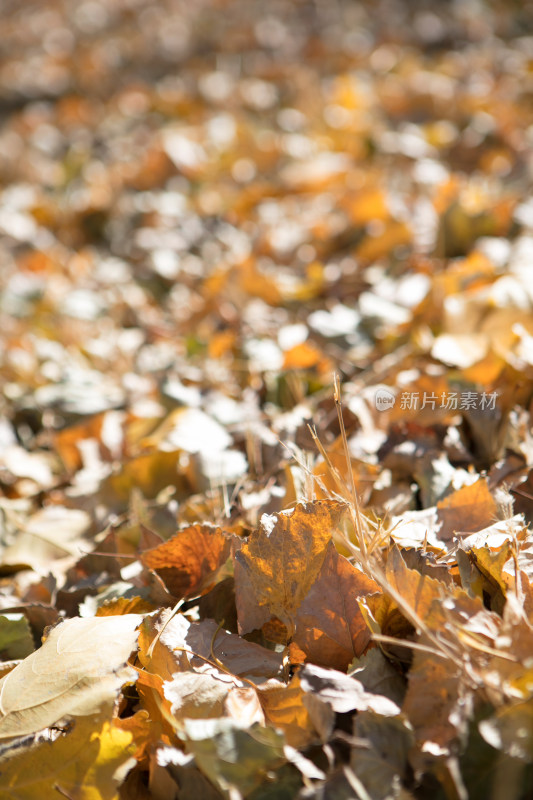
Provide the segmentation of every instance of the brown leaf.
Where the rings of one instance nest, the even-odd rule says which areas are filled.
[[[178,726],[185,718],[192,719],[200,719],[217,718],[223,716],[224,702],[235,683],[229,675],[221,675],[227,680],[220,680],[218,675],[189,671],[176,673],[170,681],[165,682],[163,689],[165,699],[170,702],[172,716]]]
[[[180,613],[169,619],[170,611],[165,611],[155,618],[147,617],[140,626],[139,641],[139,660],[145,669],[158,674],[167,681],[174,673],[195,667],[204,668],[209,661],[212,666],[217,658],[231,674],[256,680],[274,677],[280,673],[282,662],[281,655],[219,628],[213,620],[204,620],[199,623],[191,622]],[[148,653],[152,642],[157,633],[159,638],[150,657]]]
[[[385,716],[393,716],[399,713],[400,709],[396,704],[383,695],[367,692],[358,680],[339,671],[308,664],[301,669],[299,673],[301,685],[304,691],[317,695],[323,701],[329,703],[336,713],[345,713],[355,710],[361,711],[370,710]]]
[[[239,636],[221,629],[217,631],[218,626],[211,620],[205,620],[200,623],[192,623],[185,637],[186,644],[193,652],[208,658],[214,656],[219,659],[230,672],[235,675],[248,678],[258,682],[262,679],[274,677],[280,673],[282,662],[282,655],[267,649],[253,642],[249,642]]]
[[[354,657],[360,656],[370,642],[370,632],[361,613],[357,598],[380,591],[378,584],[352,565],[336,551],[335,547],[331,541],[327,547],[326,555],[319,575],[296,613],[294,640],[307,655],[308,660],[314,663],[345,670]]]
[[[452,744],[463,730],[471,709],[471,697],[462,680],[462,668],[450,660],[430,653],[415,651],[413,663],[408,676],[408,689],[402,709],[412,724],[417,742],[424,746],[427,753],[434,756],[447,754]]]
[[[235,573],[237,606],[240,632],[245,633],[254,630],[258,607],[267,609],[270,616],[276,616],[291,630],[294,626],[295,613],[319,574],[333,530],[339,521],[345,506],[335,502],[322,501],[297,505],[293,512],[276,514],[263,520],[259,529],[254,531],[235,557],[236,563],[242,568]],[[242,591],[248,589],[247,583],[253,591]]]
[[[219,528],[206,524],[196,524],[178,532],[173,538],[145,552],[140,556],[144,566],[156,572],[163,581],[169,592],[176,598],[196,597],[207,593],[217,581],[220,576],[220,571],[226,563],[230,555],[231,545],[231,538]]]
[[[497,517],[497,505],[488,488],[487,481],[481,478],[472,484],[464,486],[437,503],[438,519],[442,524],[438,536],[446,542],[454,535],[479,531],[494,522]]]

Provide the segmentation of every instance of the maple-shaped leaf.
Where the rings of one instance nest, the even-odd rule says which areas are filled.
[[[32,733],[52,725],[66,715],[83,716],[96,713],[106,706],[114,703],[121,687],[136,677],[135,671],[126,663],[137,642],[137,627],[142,620],[142,615],[129,615],[95,618],[76,618],[65,621],[52,630],[42,647],[30,655],[0,680],[0,740]]]
[[[144,566],[156,572],[163,581],[169,593],[178,598],[187,598],[200,596],[208,592],[221,576],[221,572],[230,555],[231,547],[231,537],[218,528],[208,524],[194,524],[180,531],[169,540],[143,553],[140,558]]]
[[[329,501],[320,501],[315,503],[300,504],[291,511],[262,518],[260,528],[253,532],[247,541],[235,555],[235,573],[236,599],[240,633],[244,634],[256,628],[257,607],[268,611],[263,621],[274,615],[293,632],[295,614],[314,583],[323,565],[329,541],[346,507],[340,503]]]
[[[110,720],[94,715],[76,719],[74,728],[52,742],[45,741],[13,755],[0,765],[0,794],[4,800],[35,800],[39,798],[66,797],[72,800],[117,800],[119,786],[126,774],[136,762],[132,755],[135,749],[132,733],[118,727]]]

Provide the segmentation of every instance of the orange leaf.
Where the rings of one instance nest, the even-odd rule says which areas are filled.
[[[169,592],[177,598],[200,596],[210,590],[220,576],[219,572],[230,556],[231,540],[221,529],[207,524],[196,524],[178,532],[174,537],[158,546],[144,552],[140,557],[144,566],[155,571],[163,581]]]
[[[449,588],[442,582],[407,567],[399,549],[395,545],[391,550],[387,561],[385,574],[388,583],[409,607],[417,618],[424,619],[428,613],[432,602],[439,599],[443,591],[449,592]]]
[[[344,504],[328,501],[299,504],[292,512],[264,517],[259,529],[254,531],[235,557],[236,599],[240,632],[245,633],[253,629],[258,607],[263,607],[269,612],[264,621],[275,615],[292,631],[294,627],[294,615],[316,579],[321,569],[332,533],[345,508]]]
[[[301,688],[299,676],[294,676],[287,686],[278,682],[258,689],[257,691],[267,722],[283,731],[288,744],[297,748],[304,748],[319,738],[308,710],[304,703],[305,693]]]
[[[321,352],[313,343],[303,342],[287,350],[284,355],[283,369],[307,369],[315,366],[319,364],[324,357]]]
[[[140,614],[149,613],[155,610],[157,606],[139,596],[129,597],[131,598],[122,597],[111,599],[107,601],[97,609],[95,617],[115,616],[119,616],[127,614]]]
[[[439,537],[444,540],[450,539],[454,535],[479,531],[493,523],[497,517],[497,505],[489,490],[485,479],[480,478],[475,483],[461,488],[437,503],[438,519],[442,524],[439,533]]]

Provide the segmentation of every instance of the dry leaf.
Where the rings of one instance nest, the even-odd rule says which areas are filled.
[[[133,755],[135,749],[132,733],[121,729],[108,719],[97,716],[84,716],[76,719],[73,729],[67,731],[52,742],[43,742],[13,755],[9,759],[0,764],[0,789],[5,800],[32,800],[57,796],[63,796],[73,800],[118,800],[118,788],[135,762]]]
[[[301,687],[306,692],[315,694],[323,701],[329,703],[336,713],[346,713],[353,710],[362,711],[369,710],[384,716],[393,716],[400,713],[400,709],[397,704],[382,695],[365,691],[361,683],[355,678],[333,669],[327,669],[313,665],[305,665],[299,673]]]
[[[0,738],[4,739],[36,732],[52,725],[66,715],[83,716],[96,713],[114,703],[122,686],[126,683],[135,680],[136,673],[126,662],[137,645],[137,627],[142,620],[141,614],[88,619],[76,618],[65,621],[52,630],[43,645],[0,680]]]
[[[308,661],[338,669],[346,669],[352,660],[362,654],[370,640],[370,632],[361,613],[358,603],[359,598],[372,593],[379,592],[380,588],[376,582],[354,567],[341,555],[337,552],[331,541],[327,547],[326,554],[322,567],[313,585],[296,612],[294,638],[297,645],[306,653]]]
[[[441,524],[439,532],[439,538],[445,541],[449,540],[452,536],[478,531],[490,525],[497,516],[497,505],[489,490],[485,479],[479,479],[475,483],[464,486],[437,503],[438,519]]]
[[[301,685],[300,678],[296,674],[287,685],[271,680],[257,691],[267,721],[276,728],[282,730],[289,745],[296,748],[304,748],[319,740],[318,733],[314,726],[312,717],[304,702],[305,692]],[[331,726],[334,720],[331,716]]]
[[[168,591],[176,598],[188,598],[206,594],[218,580],[224,579],[223,568],[230,556],[231,538],[219,528],[206,524],[197,524],[180,531],[169,540],[141,554],[141,560],[145,567],[155,571],[163,581]]]
[[[276,616],[290,628],[294,629],[294,615],[320,572],[326,553],[327,546],[345,508],[342,504],[326,501],[297,505],[292,512],[279,514],[262,520],[261,527],[252,534],[235,557],[238,568],[235,573],[236,597],[240,632],[245,633],[252,630],[248,608],[254,615],[256,606],[267,608],[271,616]],[[243,593],[245,580],[251,584],[253,595]]]

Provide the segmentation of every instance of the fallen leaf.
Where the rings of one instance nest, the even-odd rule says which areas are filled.
[[[222,573],[231,551],[231,537],[215,526],[204,524],[197,524],[180,531],[168,541],[142,553],[141,560],[145,567],[155,571],[163,581],[168,591],[176,598],[187,598],[205,595],[217,581],[227,576]]]
[[[369,710],[384,716],[393,716],[401,713],[398,705],[384,696],[366,691],[360,681],[355,678],[333,669],[328,669],[314,665],[305,665],[299,672],[300,683],[303,690],[317,696],[325,702],[329,703],[336,713],[347,713],[354,710],[361,711]]]
[[[136,647],[138,635],[136,629],[143,617],[139,615],[127,615],[118,617],[90,618],[73,618],[62,623],[52,630],[41,648],[31,654],[0,680],[0,740],[36,732],[54,724],[65,715],[86,716],[114,703],[121,688],[125,683],[135,680],[136,672],[126,664],[130,655]]]
[[[224,703],[231,689],[235,684],[228,675],[223,675],[224,681],[211,674],[192,672],[175,673],[173,680],[165,682],[163,689],[165,698],[170,702],[172,715],[176,725],[181,726],[185,718],[198,719],[218,718],[223,716]]]
[[[218,670],[214,659],[218,659],[231,674],[240,677],[244,677],[259,682],[277,676],[282,668],[282,655],[222,629],[212,620],[204,620],[198,623],[189,621],[181,614],[177,614],[167,621],[170,612],[166,611],[157,618],[150,617],[146,618],[140,628],[139,641],[139,659],[145,668],[160,675],[168,681],[176,671],[189,670],[191,666],[203,668],[209,661]],[[154,637],[160,634],[150,659],[148,652]]]
[[[0,617],[0,661],[5,661],[13,659],[21,659],[27,656],[34,651],[35,647],[32,634],[27,619],[23,613],[10,613],[4,612]]]
[[[351,750],[350,763],[353,770],[362,783],[372,800],[383,800],[395,795],[395,786],[404,781],[409,768],[408,757],[414,738],[410,725],[404,718],[397,716],[381,716],[379,712],[369,710],[358,712],[354,722],[354,736],[360,741],[364,742],[364,746],[355,745]]]
[[[304,748],[319,741],[319,735],[314,726],[312,717],[304,701],[305,691],[301,685],[299,676],[295,675],[287,685],[277,681],[270,681],[258,690],[258,695],[267,721],[276,728],[282,730],[289,745],[296,748]],[[331,715],[330,722],[332,729],[333,725],[333,715]]]
[[[254,616],[256,606],[267,608],[271,616],[276,616],[290,629],[294,629],[294,615],[316,579],[325,558],[327,546],[345,508],[342,504],[329,501],[320,501],[314,503],[300,504],[291,512],[263,518],[260,528],[252,533],[249,539],[235,555],[236,563],[239,567],[235,572],[236,598],[240,633],[246,633],[252,630],[249,610]],[[243,594],[243,589],[249,581],[254,595]]]
[[[416,626],[416,619],[424,620],[435,600],[439,600],[446,590],[446,584],[436,579],[423,574],[417,570],[407,568],[398,546],[393,546],[390,551],[386,562],[385,575],[388,584],[395,592],[391,596],[402,612],[407,611],[409,621]],[[398,595],[402,602],[397,602]]]
[[[177,748],[168,746],[158,748],[152,755],[150,767],[150,800],[166,800],[174,794],[178,793],[185,800],[220,800],[223,796],[195,765],[193,756],[185,753]]]
[[[385,657],[381,649],[375,647],[369,649],[364,655],[352,662],[349,669],[349,675],[355,677],[362,685],[367,692],[378,695],[382,695],[401,707],[405,695],[406,683],[400,669]]]
[[[149,613],[156,610],[157,606],[150,602],[138,596],[131,597],[122,597],[108,600],[98,607],[95,616],[98,617],[119,616],[131,614],[141,615]]]
[[[464,684],[461,666],[454,665],[451,659],[432,654],[415,651],[412,666],[409,672],[407,692],[402,710],[409,720],[414,730],[416,740],[420,746],[424,746],[428,755],[443,755],[449,753],[461,734],[465,733],[465,727],[472,708],[472,696]]]
[[[496,749],[502,751],[513,758],[517,758],[527,763],[533,763],[533,699],[500,708],[489,718],[479,722],[479,731],[486,742]]]
[[[85,511],[57,505],[45,507],[33,514],[17,532],[17,536],[1,553],[1,563],[5,565],[28,564],[38,572],[50,568],[50,562],[79,555],[80,548],[87,544],[85,537],[90,525],[90,515]]]
[[[42,742],[13,755],[9,759],[0,764],[0,789],[5,800],[34,800],[38,798],[62,796],[75,800],[117,800],[119,786],[135,762],[133,755],[135,748],[132,733],[121,729],[108,719],[93,715],[78,717],[73,728],[53,741]]]
[[[456,535],[478,531],[490,525],[497,516],[497,505],[488,488],[487,481],[481,478],[474,483],[464,486],[437,503],[438,519],[441,525],[438,535],[440,539],[446,541]]]
[[[119,505],[123,506],[127,504],[134,489],[141,491],[144,496],[151,499],[168,486],[172,486],[176,488],[179,494],[186,494],[186,481],[178,471],[179,451],[162,452],[156,451],[151,453],[140,455],[122,463],[120,470],[106,478],[101,489],[102,499],[112,507]]]
[[[379,585],[360,570],[350,564],[347,559],[338,553],[333,543],[329,541],[321,569],[315,581],[296,612],[294,641],[306,654],[309,661],[326,666],[345,670],[352,660],[362,654],[370,641],[370,632],[362,615],[358,603],[359,598],[380,591]]]
[[[184,734],[187,751],[194,754],[197,765],[211,781],[223,791],[233,788],[246,795],[261,783],[266,770],[275,770],[286,761],[283,750],[284,738],[280,732],[256,724],[248,728],[243,728],[234,720],[227,718],[204,720],[185,720],[184,725]]]

